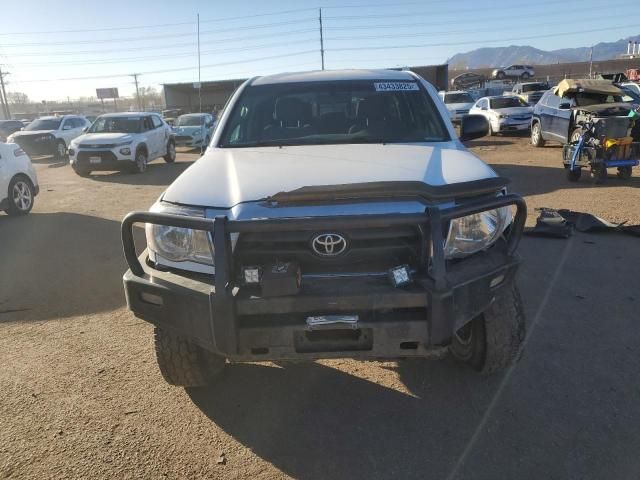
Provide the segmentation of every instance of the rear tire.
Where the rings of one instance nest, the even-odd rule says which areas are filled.
[[[222,370],[225,364],[225,359],[199,346],[172,332],[156,327],[154,331],[154,339],[156,358],[162,376],[171,385],[186,387],[203,387],[211,384],[214,379]]]
[[[17,175],[11,180],[9,184],[7,202],[8,200],[8,208],[5,210],[8,215],[14,216],[25,215],[29,213],[33,207],[35,195],[35,190],[30,180],[25,175]]]
[[[541,127],[540,122],[537,121],[532,124],[531,130],[531,144],[535,147],[544,147],[545,143],[544,139],[542,138]]]
[[[500,289],[496,294],[494,301],[485,312],[474,319],[455,333],[450,348],[451,353],[460,361],[469,365],[483,374],[488,375],[506,369],[518,360],[526,331],[524,311],[518,287],[513,283]]]
[[[618,167],[617,172],[617,177],[622,180],[627,180],[631,178],[632,174],[632,168],[631,166],[628,166],[624,167]]]
[[[176,148],[174,140],[170,140],[167,145],[167,152],[165,156],[163,157],[166,163],[173,163],[176,159]]]
[[[606,181],[608,176],[607,169],[602,165],[596,165],[592,168],[591,173],[591,175],[594,180],[596,184],[602,184]]]
[[[582,172],[581,168],[577,168],[573,170],[572,170],[568,167],[566,167],[566,175],[568,180],[572,182],[577,182],[581,177],[581,172]]]

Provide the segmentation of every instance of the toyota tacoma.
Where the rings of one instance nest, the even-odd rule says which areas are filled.
[[[282,74],[248,79],[229,99],[207,152],[170,185],[149,211],[131,212],[122,222],[122,240],[129,269],[123,277],[128,306],[137,317],[154,324],[156,358],[164,378],[173,385],[200,386],[209,384],[228,362],[307,360],[331,358],[390,359],[413,357],[439,358],[449,353],[485,374],[507,368],[518,357],[526,326],[515,276],[520,260],[516,251],[527,214],[523,198],[506,191],[507,182],[460,143],[487,134],[487,119],[472,115],[462,118],[459,139],[433,86],[411,71],[349,70]],[[136,251],[133,226],[145,223],[147,249]]]

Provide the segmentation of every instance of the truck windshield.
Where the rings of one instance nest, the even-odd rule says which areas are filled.
[[[179,127],[192,126],[201,126],[205,123],[203,115],[182,115],[175,121],[175,126]]]
[[[430,96],[423,91],[415,81],[361,81],[307,82],[250,86],[245,89],[235,104],[223,132],[220,147],[248,147],[278,145],[307,145],[357,143],[447,142],[450,137],[440,114]]]
[[[57,130],[60,126],[62,118],[53,118],[49,119],[39,119],[35,120],[28,125],[25,129],[27,131],[50,130]]]
[[[470,94],[466,93],[452,93],[447,95],[446,93],[444,102],[445,104],[468,103],[474,103],[474,101]]]
[[[94,122],[88,131],[90,133],[141,133],[141,117],[99,117]]]

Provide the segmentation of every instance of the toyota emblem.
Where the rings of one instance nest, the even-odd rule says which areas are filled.
[[[334,233],[324,233],[315,236],[312,240],[311,245],[315,253],[321,256],[326,257],[335,256],[339,255],[345,251],[347,247],[347,240],[341,235]]]

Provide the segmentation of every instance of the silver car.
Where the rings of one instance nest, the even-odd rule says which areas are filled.
[[[495,68],[492,72],[492,78],[501,80],[507,78],[516,78],[527,79],[531,78],[535,76],[535,72],[532,66],[526,65],[511,65],[511,66]]]

